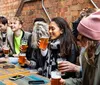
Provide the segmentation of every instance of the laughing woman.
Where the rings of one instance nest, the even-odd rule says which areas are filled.
[[[44,69],[44,76],[51,78],[50,77],[51,71],[57,70],[58,69],[57,66],[57,61],[60,57],[61,58],[63,59],[61,60],[68,61],[75,64],[76,63],[77,53],[77,46],[74,40],[73,36],[71,32],[71,30],[68,24],[64,19],[60,17],[56,17],[55,19],[54,17],[50,23],[49,28],[50,39],[50,43],[48,47],[48,52],[47,52],[45,64]],[[75,77],[75,72],[65,72],[65,75],[63,76],[64,78]]]

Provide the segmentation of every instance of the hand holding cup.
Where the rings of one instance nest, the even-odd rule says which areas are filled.
[[[22,52],[26,52],[28,47],[27,42],[26,40],[22,40],[22,42],[20,48],[21,53]]]
[[[18,61],[21,66],[24,66],[26,61],[26,54],[25,53],[21,53],[20,52]]]
[[[74,64],[68,61],[65,61],[61,62],[59,65],[58,63],[58,68],[60,72],[76,72],[80,71],[80,66]]]
[[[47,48],[49,40],[49,37],[41,37],[39,40],[38,45],[40,49],[45,50]]]
[[[5,44],[2,48],[3,50],[4,55],[5,53],[5,57],[8,57],[10,50],[10,48],[6,45]]]

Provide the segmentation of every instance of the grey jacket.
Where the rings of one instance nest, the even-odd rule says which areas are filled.
[[[8,41],[8,44],[10,48],[12,54],[16,54],[15,50],[14,41],[14,33],[11,33],[13,34],[9,34],[7,37]],[[21,40],[26,40],[28,44],[29,35],[30,37],[31,33],[23,31],[23,34]]]

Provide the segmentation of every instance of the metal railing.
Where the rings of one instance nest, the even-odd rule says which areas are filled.
[[[96,9],[99,9],[99,7],[95,4],[93,0],[90,0],[92,4],[93,4]]]
[[[51,19],[44,5],[44,0],[42,0],[42,7],[49,20],[50,22],[51,20]]]

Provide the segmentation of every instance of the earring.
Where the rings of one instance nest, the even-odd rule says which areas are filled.
[[[62,30],[60,33],[63,34]]]

